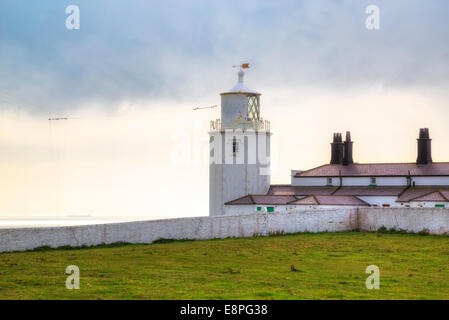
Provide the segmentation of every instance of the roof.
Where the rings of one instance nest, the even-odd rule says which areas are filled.
[[[289,203],[290,202],[297,200],[297,198],[293,196],[284,196],[264,195],[249,195],[242,197],[232,201],[225,203],[225,205],[241,205],[250,204],[271,205],[284,205]]]
[[[239,71],[238,76],[238,83],[232,88],[228,91],[220,94],[223,94],[221,95],[229,94],[233,94],[237,93],[242,94],[254,94],[259,95],[261,94],[252,89],[246,86],[243,81],[244,73],[243,71]]]
[[[267,194],[268,195],[293,195],[297,196],[320,195],[330,195],[353,196],[398,196],[407,188],[404,186],[360,186],[332,187],[297,186],[285,185],[271,185]]]
[[[284,185],[271,185],[267,194],[270,195],[326,195],[330,195],[338,189],[337,187],[311,187]]]
[[[405,191],[397,200],[397,202],[422,201],[424,202],[427,201],[448,201],[449,197],[449,188],[445,187],[413,187],[415,188],[410,188]]]
[[[370,205],[354,196],[343,196],[321,195],[312,195],[289,204],[304,205],[314,204],[321,205],[338,205],[359,206],[366,206]],[[312,199],[309,198],[314,198]]]
[[[362,196],[398,196],[407,189],[405,186],[345,186],[347,187],[342,187],[337,190],[333,195],[341,195]]]
[[[430,202],[439,201],[448,201],[448,199],[443,196],[440,192],[436,191],[418,198],[416,198],[410,201],[432,201]]]
[[[293,196],[271,195],[247,195],[247,196],[225,203],[225,205],[338,205],[361,206],[367,206],[367,203],[353,196],[342,196],[320,195],[313,195],[300,199]]]
[[[342,177],[363,176],[405,176],[409,175],[416,176],[449,176],[449,162],[438,162],[436,163],[431,163],[423,165],[418,165],[415,163],[383,163],[361,164],[353,164],[344,166],[340,164],[327,164],[309,170],[296,173],[294,177],[323,177],[340,176],[340,172]]]
[[[297,200],[291,203],[291,204],[298,205],[318,205],[319,203],[315,196],[308,196],[307,197]]]

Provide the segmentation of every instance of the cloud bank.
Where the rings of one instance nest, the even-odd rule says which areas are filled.
[[[361,86],[406,87],[447,87],[449,75],[449,3],[445,0],[428,2],[423,0],[369,1],[344,0],[302,1],[185,1],[179,0],[157,1],[113,1],[109,0],[37,1],[2,0],[0,7],[0,107],[35,113],[65,113],[92,105],[113,109],[125,101],[143,101],[155,99],[188,100],[195,101],[206,95],[215,95],[235,81],[229,66],[243,62],[251,62],[254,68],[250,71],[251,83],[260,88],[309,86],[342,90],[355,90]],[[380,8],[381,30],[366,30],[365,25],[365,7],[374,3]],[[65,8],[72,3],[80,7],[81,30],[67,30],[65,26]]]

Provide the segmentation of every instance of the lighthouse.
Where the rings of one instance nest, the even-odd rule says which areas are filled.
[[[261,118],[260,107],[260,93],[244,85],[244,69],[248,68],[249,64],[242,64],[238,73],[238,83],[228,91],[221,93],[221,118],[210,122],[210,157],[209,216],[224,215],[224,204],[229,201],[252,194],[266,194],[270,186],[270,122]]]

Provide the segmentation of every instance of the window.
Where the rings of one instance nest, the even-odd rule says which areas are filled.
[[[370,180],[370,185],[372,186],[376,185],[376,177],[371,177]]]
[[[274,207],[266,207],[266,211],[269,212],[274,212]]]
[[[259,206],[258,208],[257,206],[257,211],[261,211],[262,209],[263,208]]]
[[[251,121],[259,121],[259,113],[260,115],[259,108],[259,97],[254,95],[250,95],[249,97],[248,95],[248,120]]]
[[[332,177],[327,177],[327,185],[332,185]]]
[[[386,207],[386,208],[390,207],[390,204],[382,204],[382,207]]]
[[[232,147],[233,157],[234,155],[235,157],[238,152],[238,143],[236,137],[233,137]]]
[[[443,208],[446,206],[443,204],[435,204],[435,208]]]

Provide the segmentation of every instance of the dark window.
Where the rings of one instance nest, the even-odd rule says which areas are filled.
[[[234,137],[233,140],[232,150],[234,157],[238,151],[238,143],[236,139],[236,137]]]
[[[371,177],[370,180],[370,184],[372,185],[376,185],[376,177]]]
[[[328,177],[327,180],[327,185],[332,185],[332,177]]]

